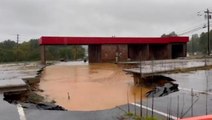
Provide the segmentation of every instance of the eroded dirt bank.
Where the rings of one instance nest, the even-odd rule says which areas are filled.
[[[40,93],[48,99],[52,99],[56,101],[56,104],[60,105],[65,108],[69,110],[86,111],[107,109],[127,103],[127,90],[129,94],[129,101],[132,102],[134,101],[134,97],[135,93],[138,101],[140,98],[140,88],[133,85],[133,78],[131,75],[127,75],[123,72],[121,68],[114,64],[105,64],[75,65],[65,65],[59,64],[61,65],[54,65],[46,67],[41,77],[40,84],[40,89],[44,90],[44,92]],[[145,94],[150,89],[143,88],[143,98]]]

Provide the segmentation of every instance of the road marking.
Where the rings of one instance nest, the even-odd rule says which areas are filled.
[[[163,112],[153,109],[153,113],[154,112],[160,115],[171,118],[172,119],[177,120],[177,117],[170,115],[167,114]],[[152,108],[147,107],[142,105],[142,107],[142,108],[147,110],[152,111]],[[134,105],[138,107],[141,107],[141,105],[140,104],[132,103],[130,104]]]
[[[205,94],[212,95],[212,93],[210,92],[203,91],[197,90],[193,90],[193,92],[202,93],[200,94]],[[188,91],[191,92],[191,89],[187,88],[181,88],[179,87],[180,90]]]
[[[17,109],[19,114],[20,120],[26,120],[26,118],[23,108],[20,104],[17,104]]]

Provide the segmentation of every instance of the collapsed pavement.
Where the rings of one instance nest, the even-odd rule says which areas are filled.
[[[54,104],[56,103],[53,100],[49,102],[45,101],[44,97],[41,96],[36,93],[37,91],[41,92],[43,91],[38,88],[38,84],[40,80],[41,74],[44,69],[47,66],[42,66],[38,68],[38,69],[35,73],[35,75],[25,76],[23,77],[25,78],[19,78],[8,80],[4,80],[0,81],[0,89],[3,94],[4,98],[3,99],[9,103],[12,104],[21,104],[23,108],[31,109],[48,110],[63,110],[61,111],[67,110],[62,107]]]

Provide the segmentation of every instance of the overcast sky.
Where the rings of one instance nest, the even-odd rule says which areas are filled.
[[[39,38],[44,35],[63,36],[134,36],[160,36],[164,33],[169,33],[173,31],[179,34],[206,23],[206,21],[203,16],[197,16],[197,11],[202,13],[208,8],[212,11],[212,0],[0,0],[0,42],[7,39],[16,40],[16,34],[20,34],[20,41],[28,40],[32,38]],[[206,32],[206,29],[201,30]]]

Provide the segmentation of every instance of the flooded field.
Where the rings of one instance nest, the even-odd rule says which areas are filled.
[[[59,64],[50,66],[45,69],[41,78],[40,85],[40,89],[45,90],[41,94],[47,97],[47,99],[51,99],[55,100],[57,104],[70,110],[83,111],[100,110],[112,108],[117,106],[122,105],[127,103],[127,92],[129,95],[129,102],[134,102],[134,95],[136,95],[137,102],[140,99],[141,91],[139,87],[134,86],[133,79],[132,75],[127,75],[123,72],[121,68],[114,64],[91,64],[89,65],[84,63],[75,65],[69,65],[66,63],[64,64]],[[150,90],[143,88],[143,98],[146,92]]]

